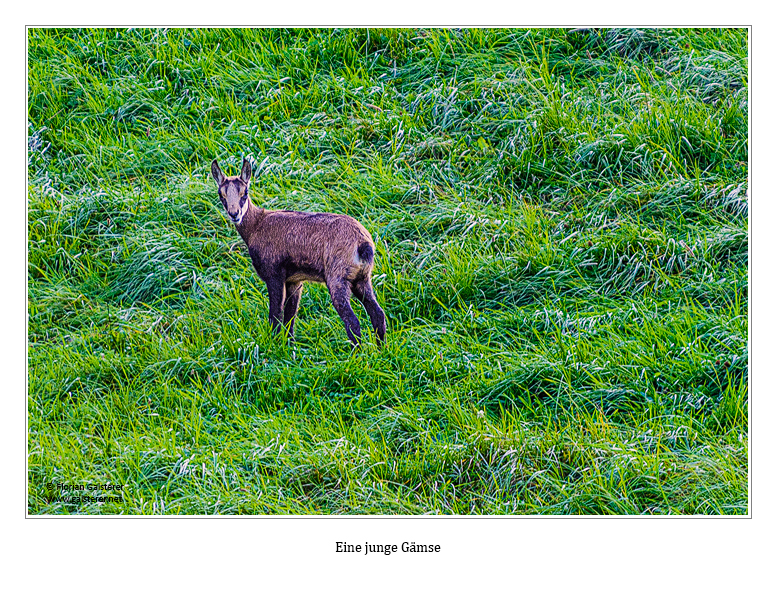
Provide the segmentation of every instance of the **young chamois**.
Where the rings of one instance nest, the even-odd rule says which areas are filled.
[[[351,217],[337,214],[266,210],[253,204],[249,196],[249,188],[252,171],[250,163],[244,159],[240,176],[228,177],[223,174],[216,160],[212,161],[211,172],[217,184],[220,199],[236,229],[246,243],[254,268],[267,286],[269,302],[269,319],[273,331],[278,334],[284,327],[293,341],[294,321],[305,281],[319,282],[327,285],[333,305],[342,319],[348,338],[356,347],[361,341],[360,324],[350,304],[351,295],[355,296],[363,305],[369,316],[379,343],[383,340],[386,330],[385,314],[377,302],[371,282],[375,249],[371,236],[361,224]]]

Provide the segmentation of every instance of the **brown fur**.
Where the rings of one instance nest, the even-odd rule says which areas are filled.
[[[255,269],[267,286],[271,326],[276,333],[285,327],[293,340],[294,323],[304,282],[319,282],[327,285],[334,306],[343,321],[349,340],[357,346],[361,339],[360,324],[349,302],[352,295],[361,301],[369,316],[379,342],[384,339],[386,328],[385,314],[377,302],[371,283],[371,275],[374,264],[374,244],[368,231],[357,221],[349,216],[326,213],[308,213],[293,211],[272,211],[252,205],[248,192],[251,173],[250,164],[244,160],[241,175],[234,177],[225,177],[214,159],[210,169],[218,185],[220,197],[229,215],[246,244]]]

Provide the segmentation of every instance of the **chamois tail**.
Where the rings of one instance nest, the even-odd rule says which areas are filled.
[[[358,246],[357,253],[360,261],[366,264],[372,264],[374,257],[374,251],[372,245],[368,242],[363,242]]]

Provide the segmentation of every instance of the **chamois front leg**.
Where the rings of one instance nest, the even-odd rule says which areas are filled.
[[[361,331],[359,321],[350,305],[351,290],[348,281],[344,279],[339,279],[327,282],[332,302],[343,322],[348,337],[354,347],[358,347],[361,340]]]
[[[283,325],[287,328],[289,337],[292,341],[294,338],[294,324],[304,284],[301,282],[294,283],[290,282],[285,285],[286,295],[284,309],[284,314]]]
[[[269,312],[269,319],[273,333],[278,334],[283,328],[283,307],[285,299],[285,281],[279,277],[273,276],[265,280],[268,290]]]

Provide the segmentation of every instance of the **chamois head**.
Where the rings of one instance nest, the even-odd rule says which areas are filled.
[[[248,189],[252,171],[250,163],[244,158],[240,175],[232,177],[228,177],[224,175],[219,166],[217,160],[214,160],[211,165],[211,173],[218,186],[218,191],[220,199],[233,223],[239,225],[248,210],[250,201],[248,193]]]

